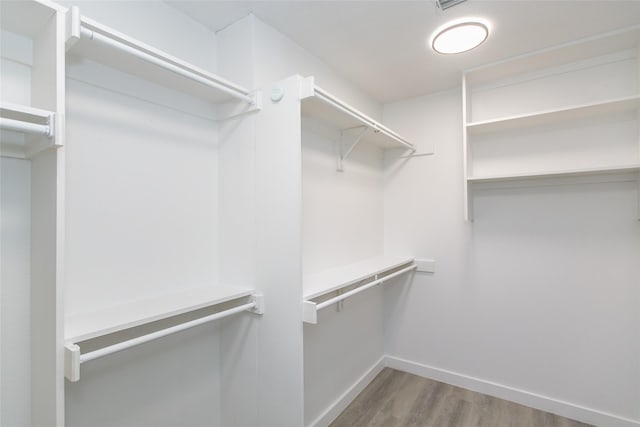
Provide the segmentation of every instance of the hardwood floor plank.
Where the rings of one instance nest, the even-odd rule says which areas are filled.
[[[368,426],[377,413],[387,402],[393,398],[394,393],[398,390],[401,383],[406,379],[409,374],[391,370],[388,373],[385,368],[365,389],[352,403],[332,424],[333,427],[350,426],[360,426],[364,427]],[[362,395],[363,399],[359,399]]]
[[[385,368],[335,420],[330,427],[514,427],[594,427],[589,425],[508,401],[388,368]]]

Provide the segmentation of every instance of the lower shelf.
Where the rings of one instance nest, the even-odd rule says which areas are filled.
[[[190,328],[244,311],[260,314],[264,313],[264,297],[249,289],[226,286],[211,287],[190,289],[185,291],[132,302],[91,312],[72,315],[65,318],[65,376],[71,381],[78,381],[80,374],[80,364],[101,357]],[[115,342],[81,354],[79,343],[104,337],[122,331],[128,331],[138,326],[149,325],[155,322],[177,316],[208,308],[217,309],[215,313],[200,314],[194,319],[182,320],[168,327],[164,327],[153,332]]]
[[[592,168],[584,168],[578,169],[534,172],[483,176],[470,176],[466,178],[466,220],[473,221],[473,190],[481,188],[505,188],[525,185],[530,186],[538,186],[546,180],[552,185],[558,184],[553,180],[562,180],[571,183],[614,182],[637,182],[639,199],[640,199],[640,162],[626,165],[607,166]],[[640,219],[640,204],[638,210],[638,219]]]
[[[303,322],[317,324],[317,311],[330,305],[338,303],[351,296],[378,285],[390,279],[415,270],[433,272],[433,260],[414,261],[413,257],[380,256],[338,268],[307,276],[304,279]]]
[[[188,289],[178,293],[173,293],[135,301],[94,311],[75,314],[65,317],[65,342],[79,342],[160,320],[206,307],[249,296],[254,292],[250,289],[223,285]]]

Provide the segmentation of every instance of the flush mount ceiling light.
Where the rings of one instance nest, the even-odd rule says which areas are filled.
[[[443,54],[454,54],[468,51],[480,45],[487,39],[489,32],[489,25],[487,21],[477,18],[464,18],[458,20],[452,21],[437,29],[431,39],[431,46],[437,52]]]

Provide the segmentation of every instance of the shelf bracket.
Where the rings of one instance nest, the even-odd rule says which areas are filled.
[[[249,103],[241,102],[226,104],[218,104],[218,113],[216,119],[219,122],[229,120],[252,113],[260,111],[263,106],[263,96],[261,91],[256,91],[250,95],[252,100]]]
[[[265,310],[264,295],[262,294],[252,294],[251,297],[251,302],[256,304],[254,306],[248,309],[247,310],[247,311],[252,313],[261,315],[264,314]]]
[[[344,300],[341,300],[336,303],[336,310],[337,312],[341,312],[343,310],[344,306]],[[337,295],[341,295],[344,293],[344,289],[339,289],[336,293]]]
[[[353,128],[344,129],[340,131],[340,138],[338,162],[337,171],[342,173],[344,170],[343,163],[352,152],[370,128],[364,125]],[[360,132],[356,135],[352,143],[347,147],[346,147],[348,143],[345,141],[347,137],[347,132],[356,129],[360,129]],[[375,129],[374,132],[379,130]]]

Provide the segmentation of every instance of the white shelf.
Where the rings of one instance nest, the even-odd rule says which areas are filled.
[[[258,102],[255,96],[247,89],[137,40],[90,19],[79,15],[77,7],[70,8],[71,35],[67,41],[67,50],[74,55],[97,62],[186,94],[215,103],[227,103],[234,100],[239,100],[257,106]]]
[[[465,214],[467,220],[473,220],[474,190],[483,187],[500,188],[526,185],[531,186],[620,181],[637,181],[640,189],[640,168],[637,139],[632,126],[640,117],[640,93],[637,87],[640,24],[630,27],[558,45],[465,71],[463,75],[463,146]],[[557,154],[567,159],[559,167],[568,168],[552,170],[550,165],[538,164],[541,158],[538,154],[554,155],[557,146]],[[520,165],[509,164],[509,153],[520,152]],[[483,175],[473,175],[483,161]],[[532,165],[525,161],[527,155],[532,155]],[[474,122],[472,117],[484,118]],[[485,170],[488,163],[493,170]]]
[[[507,131],[510,130],[528,128],[565,122],[617,114],[626,112],[637,111],[640,107],[640,95],[634,95],[596,103],[583,104],[569,107],[549,110],[532,113],[477,122],[472,122],[465,125],[469,136]]]
[[[249,289],[227,286],[206,287],[189,289],[179,293],[169,294],[143,300],[136,301],[91,312],[72,314],[65,318],[64,336],[66,343],[75,343],[109,334],[203,308],[212,306],[252,295],[253,291]]]
[[[471,184],[482,183],[502,182],[554,178],[564,178],[584,176],[623,174],[640,172],[640,163],[628,165],[611,166],[596,168],[588,168],[568,170],[521,173],[474,177],[472,176],[467,178],[467,182]]]
[[[359,262],[309,275],[303,277],[303,292],[305,300],[313,299],[351,285],[376,275],[412,263],[414,259],[410,257],[383,256],[373,258],[364,260]]]
[[[302,115],[319,121],[341,130],[360,128],[368,128],[361,141],[384,149],[397,148],[415,150],[414,145],[395,132],[324,90],[315,85],[313,76],[303,79],[302,110]]]
[[[4,30],[23,35],[32,38],[38,36],[46,26],[48,22],[54,15],[56,10],[49,6],[35,1],[2,1],[0,4],[0,27]]]
[[[511,58],[465,71],[465,77],[468,84],[475,85],[491,81],[495,81],[524,73],[528,73],[549,67],[578,61],[595,57],[613,52],[637,48],[640,37],[640,24],[607,33],[586,38]]]
[[[303,277],[303,322],[317,324],[317,312],[321,309],[375,286],[387,280],[414,270],[418,267],[412,257],[381,256],[352,264]],[[331,298],[320,302],[313,301],[313,299],[344,290],[349,287],[366,280],[367,283]]]

